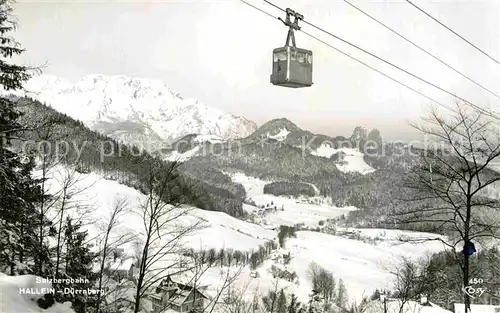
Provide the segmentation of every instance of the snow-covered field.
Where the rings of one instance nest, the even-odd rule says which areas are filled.
[[[363,295],[368,296],[377,288],[390,288],[392,279],[390,271],[394,272],[402,256],[415,259],[431,251],[436,252],[443,249],[443,245],[435,241],[418,244],[408,243],[398,243],[374,245],[350,239],[338,237],[322,233],[305,231],[297,233],[297,238],[289,238],[286,244],[292,255],[290,267],[297,271],[299,277],[306,278],[309,265],[311,260],[333,273],[334,277],[342,279],[346,286],[350,298],[360,299]],[[300,284],[300,294],[310,291],[310,286]]]
[[[256,205],[266,205],[272,203],[278,208],[277,212],[272,212],[266,213],[266,222],[270,225],[294,225],[299,223],[303,223],[307,226],[316,227],[320,221],[332,218],[338,217],[356,209],[355,207],[338,207],[321,204],[297,203],[300,200],[284,197],[280,197],[263,193],[264,185],[271,183],[257,178],[249,177],[241,173],[231,174],[233,181],[242,184],[247,192],[247,198],[253,200]],[[259,209],[249,205],[244,205],[246,210],[252,212]],[[283,207],[285,211],[279,211]]]
[[[367,229],[359,228],[355,230],[357,230],[361,236],[370,238],[374,239],[377,238],[386,242],[393,241],[413,241],[415,242],[420,241],[423,239],[427,239],[431,238],[436,239],[440,238],[445,239],[443,236],[435,234],[429,233],[418,232],[408,231],[403,231],[392,229],[387,229],[369,228]]]
[[[349,148],[345,148],[335,149],[325,144],[316,149],[316,151],[311,152],[311,154],[322,157],[329,158],[336,153],[341,152],[342,158],[342,162],[336,165],[339,170],[345,172],[358,172],[362,174],[366,174],[376,171],[366,163],[363,158],[364,154],[357,149]]]
[[[344,281],[351,299],[359,299],[364,295],[370,294],[377,288],[390,288],[392,278],[389,272],[394,270],[402,256],[416,259],[428,253],[441,251],[444,247],[439,241],[426,241],[430,238],[438,238],[436,234],[431,234],[396,230],[374,229],[357,229],[360,236],[365,238],[380,239],[376,245],[355,240],[317,232],[303,231],[297,233],[297,238],[288,239],[285,251],[289,251],[293,257],[289,267],[292,271],[296,271],[301,282],[299,286],[285,283],[289,290],[297,293],[300,298],[305,299],[310,292],[311,288],[307,274],[309,266],[313,261],[332,272],[336,278],[340,278]],[[283,205],[286,210],[267,213],[267,223],[277,225],[292,225],[300,223],[310,226],[317,226],[318,222],[325,219],[342,215],[357,209],[353,207],[340,208],[332,206],[298,203],[293,199],[263,194],[263,188],[268,182],[239,173],[231,174],[233,181],[243,185],[247,192],[247,197],[252,200],[258,205],[272,203],[279,208]],[[273,278],[265,274],[265,270],[260,270],[261,278],[254,279],[253,288],[257,283],[261,288],[265,285],[271,287]],[[246,205],[245,209],[249,211],[256,211],[256,207]],[[400,239],[410,239],[414,242],[401,242]]]
[[[415,260],[431,252],[437,252],[443,249],[443,245],[436,241],[421,243],[383,242],[376,245],[366,243],[359,241],[311,231],[299,231],[296,238],[288,238],[284,249],[279,250],[283,253],[290,252],[291,258],[290,264],[284,267],[291,272],[296,272],[299,282],[298,284],[279,279],[279,287],[296,294],[300,301],[307,301],[312,288],[308,273],[311,262],[315,262],[332,273],[336,280],[342,279],[346,287],[349,299],[359,301],[362,297],[371,295],[375,289],[391,289],[393,277],[389,272],[394,272],[403,256]],[[256,279],[250,276],[251,271],[249,267],[244,268],[241,274],[231,287],[235,290],[245,290],[245,297],[250,300],[255,294],[264,294],[274,287],[275,280],[269,270],[272,265],[284,266],[267,259],[257,270],[259,275]],[[213,293],[215,289],[221,282],[221,268],[216,267],[209,270],[201,280],[199,285],[210,285],[208,293]],[[395,238],[406,232],[400,231],[394,231]]]
[[[416,258],[428,252],[436,252],[442,249],[442,245],[435,241],[424,243],[402,243],[395,240],[403,234],[410,236],[419,236],[419,234],[393,230],[367,230],[359,230],[364,236],[388,239],[374,244],[322,233],[306,231],[297,232],[297,238],[288,238],[285,249],[280,252],[290,252],[292,258],[288,268],[291,272],[296,271],[300,284],[296,284],[282,280],[279,286],[296,293],[300,300],[306,301],[311,288],[307,272],[312,261],[332,272],[337,279],[341,278],[346,286],[350,299],[356,299],[369,294],[376,288],[388,288],[391,282],[390,268],[397,265],[397,259],[402,256]],[[256,249],[267,241],[276,238],[276,232],[255,224],[236,219],[224,213],[207,211],[191,208],[189,212],[178,221],[183,224],[187,224],[202,221],[204,228],[183,239],[184,244],[195,249],[204,248],[220,248],[251,251]],[[146,197],[136,190],[91,173],[92,174],[77,174],[78,178],[72,187],[74,191],[82,190],[68,199],[74,203],[85,203],[96,208],[90,215],[96,222],[88,227],[91,236],[99,236],[99,226],[111,212],[116,199],[125,199],[130,209],[139,208]],[[277,204],[283,204],[286,209],[271,216],[270,220],[278,225],[304,222],[316,225],[319,220],[337,216],[348,212],[355,208],[339,208],[307,204],[295,204],[292,199],[263,195],[262,190],[264,182],[238,174],[232,177],[244,185],[250,197],[257,202],[266,202],[270,200]],[[263,294],[273,287],[275,280],[267,270],[276,262],[268,259],[257,270],[260,276],[252,279],[250,267],[246,267],[232,286],[233,290],[246,289],[246,295],[251,298],[256,292]],[[223,273],[228,268],[219,266],[209,269],[201,279],[200,284],[209,286],[207,293],[211,294],[221,285]],[[129,213],[122,218],[122,230],[138,234],[143,229],[140,217],[133,213]],[[69,172],[64,168],[58,168],[54,173],[54,179],[49,181],[49,189],[53,192],[60,190],[62,178]],[[132,247],[125,246],[127,252],[132,253]]]
[[[56,167],[50,173],[54,179],[47,181],[48,192],[55,194],[60,191],[65,181],[69,182],[71,177],[71,186],[68,194],[73,194],[66,204],[68,208],[79,206],[79,210],[89,211],[85,219],[96,222],[89,226],[89,235],[96,238],[101,234],[99,230],[108,219],[117,200],[122,199],[126,200],[127,211],[121,219],[120,228],[125,232],[130,231],[136,233],[144,232],[144,228],[141,217],[137,212],[147,199],[145,195],[134,189],[110,180],[105,179],[95,174],[81,174],[62,167]],[[187,214],[176,219],[176,223],[193,225],[200,222],[200,228],[184,237],[182,241],[186,245],[194,249],[206,248],[204,249],[230,247],[235,250],[246,251],[254,249],[275,237],[276,233],[260,226],[242,221],[220,212],[212,212],[190,207],[184,207],[172,211],[172,215],[186,212]],[[77,215],[77,209],[71,209],[71,212]],[[37,171],[34,176],[40,175]]]

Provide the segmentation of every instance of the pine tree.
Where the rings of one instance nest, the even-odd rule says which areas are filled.
[[[272,290],[268,291],[268,294],[263,297],[262,296],[262,301],[264,308],[267,313],[275,313],[277,309],[277,303],[278,295],[276,291]]]
[[[339,279],[337,296],[336,299],[336,303],[338,307],[342,309],[346,308],[347,304],[347,290],[342,280],[343,279]]]
[[[36,205],[41,199],[41,192],[38,181],[32,179],[31,175],[34,165],[33,160],[13,150],[12,142],[24,128],[19,121],[21,114],[15,107],[16,103],[12,97],[0,96],[0,103],[0,235],[0,270],[8,270],[11,275],[34,271],[26,264],[31,264],[34,257],[42,255],[41,247],[35,245],[36,239],[35,234],[32,230],[36,227]],[[22,88],[23,83],[30,78],[27,67],[9,63],[8,59],[25,52],[19,45],[8,33],[14,29],[15,25],[10,18],[12,13],[11,0],[0,0],[0,85],[6,91],[14,91]]]
[[[318,291],[314,290],[312,290],[312,292],[309,296],[309,300],[307,312],[310,313],[317,313],[322,312],[322,307],[321,300],[319,294],[320,294]]]
[[[277,298],[276,311],[278,313],[286,313],[287,311],[287,301],[286,296],[283,289],[282,288]]]
[[[95,284],[97,280],[97,274],[93,272],[93,261],[96,256],[91,250],[91,245],[86,244],[87,238],[87,231],[81,231],[81,222],[74,223],[70,217],[67,217],[65,227],[65,242],[66,250],[63,271],[61,278],[80,280],[76,283],[67,283],[59,284],[55,287],[59,290],[66,288],[72,288],[75,290],[95,290]],[[90,308],[95,306],[95,301],[98,295],[74,294],[56,294],[57,302],[72,301],[72,306],[76,313],[85,313],[91,311]],[[80,281],[86,278],[85,282]]]
[[[40,243],[37,230],[41,227],[47,226],[51,224],[47,219],[41,221],[39,217],[40,216],[39,205],[44,196],[41,187],[41,180],[31,178],[31,174],[35,166],[34,158],[31,156],[28,161],[22,164],[17,182],[21,190],[25,192],[22,196],[24,202],[21,213],[16,224],[20,234],[20,239],[24,247],[19,252],[19,263],[24,264],[28,263],[36,266],[33,268],[27,266],[24,272],[35,273],[42,276],[48,272],[42,270],[50,267],[49,247],[45,242]]]
[[[301,313],[303,312],[303,308],[297,298],[295,294],[291,294],[290,300],[290,304],[289,302],[287,313]]]

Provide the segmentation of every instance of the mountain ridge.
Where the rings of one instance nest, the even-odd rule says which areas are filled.
[[[360,142],[359,138],[367,139],[374,130],[368,133],[365,127],[356,127],[350,137],[317,134],[300,127],[288,118],[274,118],[259,126],[244,117],[210,107],[195,99],[186,98],[173,90],[161,80],[120,75],[87,74],[74,83],[53,75],[43,75],[35,76],[25,84],[26,91],[22,94],[46,103],[58,111],[83,122],[88,127],[120,142],[136,146],[150,152],[174,150],[179,140],[191,135],[220,137],[217,142],[224,140],[240,140],[244,143],[255,142],[266,138],[283,142],[297,147],[301,146],[314,150],[326,143],[333,148],[339,143],[356,145]],[[213,140],[196,140],[197,144],[214,141]],[[379,139],[381,134],[376,129]],[[194,146],[189,139],[190,147]]]
[[[46,103],[55,110],[78,120],[91,129],[120,142],[137,147],[169,161],[184,162],[196,155],[213,153],[221,148],[232,150],[234,145],[265,144],[289,146],[292,150],[274,151],[275,157],[287,155],[295,159],[298,153],[329,159],[346,168],[345,154],[339,155],[340,148],[354,149],[347,156],[371,171],[370,166],[363,161],[363,151],[355,151],[366,139],[375,138],[381,143],[380,132],[375,129],[369,132],[363,127],[357,126],[350,137],[316,134],[300,127],[289,119],[284,117],[272,119],[259,126],[243,117],[235,116],[230,113],[206,106],[196,99],[187,99],[171,89],[163,82],[159,80],[119,75],[90,74],[73,83],[52,75],[42,75],[32,78],[25,86],[27,90],[36,92],[35,99]],[[255,146],[248,150],[265,158],[273,158],[271,150],[267,152]]]
[[[119,75],[108,75],[95,74],[83,76],[76,84],[52,75],[41,75],[33,77],[25,85],[26,91],[15,95],[26,95],[46,103],[58,111],[81,121],[92,129],[117,140],[143,148],[148,151],[182,136],[192,133],[216,135],[229,139],[245,137],[257,129],[257,125],[252,121],[204,104],[198,100],[183,97],[159,80]]]

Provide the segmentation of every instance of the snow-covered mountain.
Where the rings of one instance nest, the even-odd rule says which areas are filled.
[[[83,122],[88,127],[118,140],[141,147],[149,151],[157,150],[169,142],[188,134],[215,135],[227,139],[246,137],[257,129],[256,123],[206,105],[194,99],[186,99],[172,90],[161,81],[157,80],[130,77],[118,75],[109,76],[101,75],[87,75],[77,82],[72,83],[51,75],[41,75],[33,78],[25,84],[27,95],[47,104],[57,110]]]

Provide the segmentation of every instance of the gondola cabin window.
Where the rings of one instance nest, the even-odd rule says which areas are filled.
[[[274,62],[285,61],[286,63],[287,59],[287,55],[286,51],[279,51],[281,52],[274,53]]]
[[[307,61],[307,55],[304,53],[303,53],[296,51],[292,51],[291,54],[291,59],[292,61],[296,61],[300,63],[310,63],[308,62]]]

